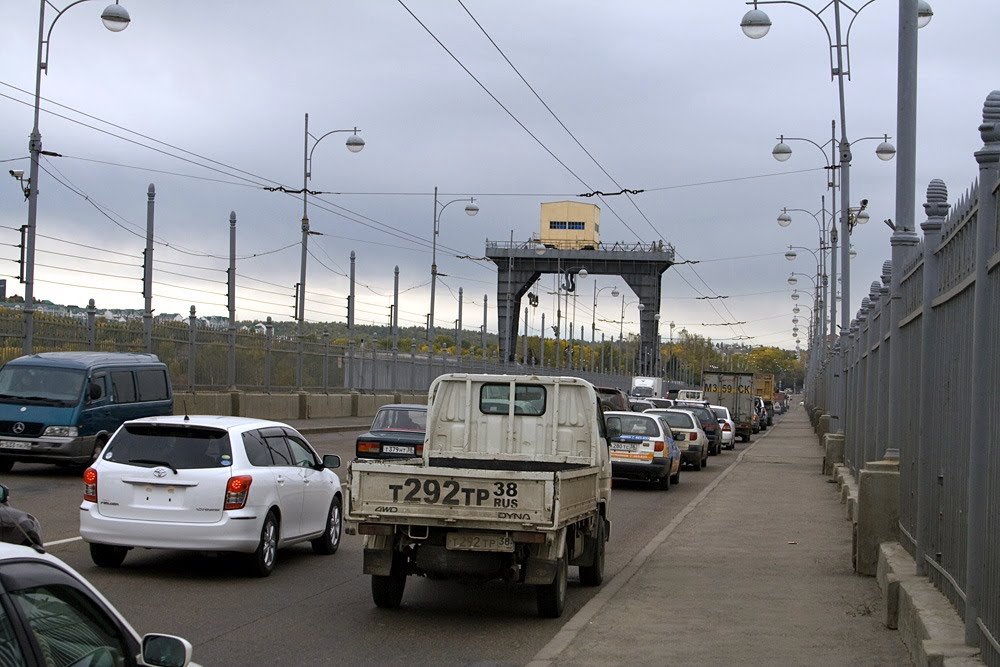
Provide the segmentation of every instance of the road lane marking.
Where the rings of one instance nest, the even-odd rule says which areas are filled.
[[[592,598],[575,614],[570,618],[556,634],[534,657],[527,667],[547,667],[552,664],[601,610],[638,572],[655,550],[667,540],[681,522],[740,464],[745,456],[762,440],[773,433],[773,429],[768,429],[767,433],[762,434],[748,447],[741,452],[734,463],[729,466],[704,489],[616,575]]]
[[[43,544],[44,548],[82,540],[82,536],[77,536],[75,537],[69,538],[47,542]]]

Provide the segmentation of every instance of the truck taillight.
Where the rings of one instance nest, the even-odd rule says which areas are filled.
[[[248,475],[233,476],[228,480],[226,490],[224,502],[224,510],[232,510],[241,509],[245,506],[252,481],[252,477]]]
[[[362,441],[357,443],[357,451],[367,453],[378,453],[381,451],[380,442]]]
[[[655,441],[654,444],[654,451],[657,452],[663,452],[665,448],[665,442],[663,441]]]
[[[418,456],[422,456],[423,450],[423,444],[419,444],[415,446],[415,455]]]
[[[93,468],[87,468],[83,475],[84,487],[83,497],[84,501],[97,502],[97,484],[98,476],[97,471]]]

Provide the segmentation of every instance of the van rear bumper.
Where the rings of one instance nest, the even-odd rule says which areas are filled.
[[[92,435],[73,438],[49,437],[21,438],[6,436],[0,437],[0,460],[12,460],[16,462],[29,462],[67,464],[82,464],[90,462],[95,445],[96,437]],[[10,447],[11,443],[26,444],[30,447],[25,449]]]

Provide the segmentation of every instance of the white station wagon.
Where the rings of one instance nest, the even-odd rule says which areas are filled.
[[[257,419],[211,416],[150,417],[127,422],[116,432],[93,465],[84,472],[84,494],[80,515],[80,534],[89,545],[92,559],[99,567],[119,567],[130,549],[135,547],[190,550],[243,552],[253,574],[267,577],[275,567],[278,548],[309,540],[317,554],[333,554],[339,547],[342,525],[342,493],[339,477],[330,469],[340,467],[338,455],[320,457],[300,433],[285,424]]]

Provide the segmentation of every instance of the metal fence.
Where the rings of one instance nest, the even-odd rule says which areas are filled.
[[[967,641],[978,644],[987,665],[1000,667],[1000,483],[1000,206],[1000,91],[989,96],[980,130],[986,146],[976,153],[980,177],[953,206],[948,206],[946,184],[936,180],[928,186],[923,240],[915,245],[903,246],[900,290],[890,301],[886,281],[873,284],[848,332],[839,339],[840,359],[830,355],[815,369],[807,396],[814,406],[846,416],[845,463],[857,476],[867,461],[878,460],[888,444],[898,443],[900,462],[900,541],[916,559],[919,569],[953,604],[966,621]],[[900,391],[889,397],[889,348],[899,345],[901,350]],[[847,375],[848,405],[835,405],[840,372]]]
[[[306,391],[354,390],[363,392],[426,391],[436,376],[449,372],[532,373],[543,375],[574,375],[596,384],[629,390],[636,361],[621,346],[609,350],[607,355],[577,352],[575,359],[557,368],[551,363],[546,365],[502,364],[496,355],[484,357],[418,349],[412,343],[404,350],[363,343],[356,345],[333,345],[327,335],[320,340],[304,340],[301,344],[295,339],[275,335],[272,326],[262,333],[240,331],[231,336],[228,330],[209,327],[193,316],[186,322],[154,323],[150,348],[168,367],[172,383],[177,390],[201,391],[234,388],[272,393],[296,390],[300,356],[302,372],[301,388]],[[99,317],[94,307],[81,318],[42,313],[35,314],[34,348],[36,352],[82,350],[146,352],[142,320],[119,322]],[[0,309],[0,362],[22,355],[23,323],[18,309]],[[230,357],[235,359],[234,381],[230,383]],[[685,373],[694,380],[693,370],[684,368]]]

